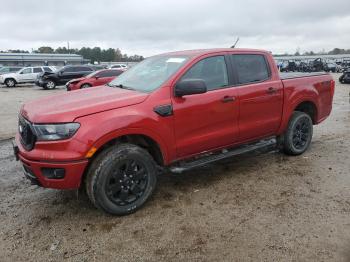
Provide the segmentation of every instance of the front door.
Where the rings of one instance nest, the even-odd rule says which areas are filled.
[[[29,67],[28,68],[24,68],[23,70],[19,72],[18,78],[19,82],[23,82],[23,83],[27,82],[31,82],[32,77],[33,73],[33,68]]]
[[[180,81],[186,79],[201,79],[205,81],[207,88],[207,92],[203,94],[190,95],[181,97],[173,97],[173,107],[176,145],[177,149],[177,157],[182,158],[206,151],[233,144],[238,139],[238,104],[236,100],[237,94],[236,88],[232,87],[228,75],[226,59],[224,55],[219,55],[202,59],[196,63],[181,77]]]

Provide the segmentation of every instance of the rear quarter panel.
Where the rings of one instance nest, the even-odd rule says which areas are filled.
[[[320,123],[330,115],[332,109],[333,93],[331,85],[335,83],[334,82],[330,74],[323,75],[306,77],[294,78],[282,80],[284,87],[284,98],[283,114],[282,121],[280,129],[278,133],[280,134],[284,132],[288,124],[290,118],[296,107],[303,102],[311,102],[315,105],[316,109],[316,113],[314,121],[314,125]]]

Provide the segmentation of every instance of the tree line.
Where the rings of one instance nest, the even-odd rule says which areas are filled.
[[[296,51],[294,54],[290,54],[286,52],[287,53],[281,54],[277,54],[274,56],[286,56],[290,55],[299,56],[304,55],[308,56],[313,55],[337,55],[346,54],[350,54],[350,49],[348,49],[334,48],[334,49],[327,52],[328,51],[323,50],[318,52],[312,51],[300,52],[300,50],[298,47]]]
[[[131,55],[123,54],[119,48],[114,49],[114,48],[103,49],[99,47],[92,47],[94,48],[87,47],[83,47],[79,49],[69,49],[65,47],[59,47],[55,49],[49,46],[42,46],[37,49],[32,51],[31,53],[37,53],[58,54],[77,54],[82,56],[86,59],[88,59],[92,62],[137,62],[142,61],[145,57],[138,55]],[[28,50],[23,50],[16,49],[12,50],[5,51],[11,53],[30,53]],[[0,51],[3,53],[4,51]]]
[[[32,53],[37,53],[60,54],[75,54],[82,55],[86,59],[88,59],[92,62],[138,62],[143,60],[145,58],[143,56],[137,55],[128,56],[127,54],[123,54],[119,48],[114,49],[114,48],[103,49],[99,47],[92,47],[94,48],[87,47],[83,47],[79,49],[68,49],[65,47],[59,47],[55,49],[51,47],[47,46],[42,46],[37,49],[32,51]],[[321,52],[307,51],[302,53],[298,47],[296,51],[293,55],[295,56],[306,55],[329,55],[350,54],[350,49],[333,48],[333,50],[326,52],[325,50],[319,51]],[[27,50],[13,49],[14,50],[0,51],[0,53],[8,52],[13,53],[31,53]],[[275,56],[283,56],[290,55],[288,52],[283,54],[275,54]]]

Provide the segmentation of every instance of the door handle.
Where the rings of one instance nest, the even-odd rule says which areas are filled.
[[[272,94],[277,93],[278,90],[276,88],[270,87],[265,91],[269,94]]]
[[[235,101],[235,97],[233,96],[225,96],[220,100],[224,103],[231,102]]]

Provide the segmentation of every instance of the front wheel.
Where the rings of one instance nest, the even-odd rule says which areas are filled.
[[[149,153],[140,147],[132,144],[120,144],[107,149],[101,153],[94,161],[90,167],[85,182],[86,191],[92,203],[98,208],[108,213],[115,215],[124,215],[132,213],[143,206],[155,189],[157,170],[155,162]]]
[[[83,84],[81,87],[81,89],[89,88],[92,86],[89,84]]]
[[[313,125],[311,117],[307,113],[297,111],[293,113],[293,114],[289,122],[287,130],[284,135],[283,144],[283,149],[286,154],[291,155],[299,155],[305,152],[308,148],[311,142],[313,133]]]
[[[14,79],[10,78],[11,79],[6,79],[5,82],[6,86],[9,87],[15,87],[16,83],[16,81]]]

